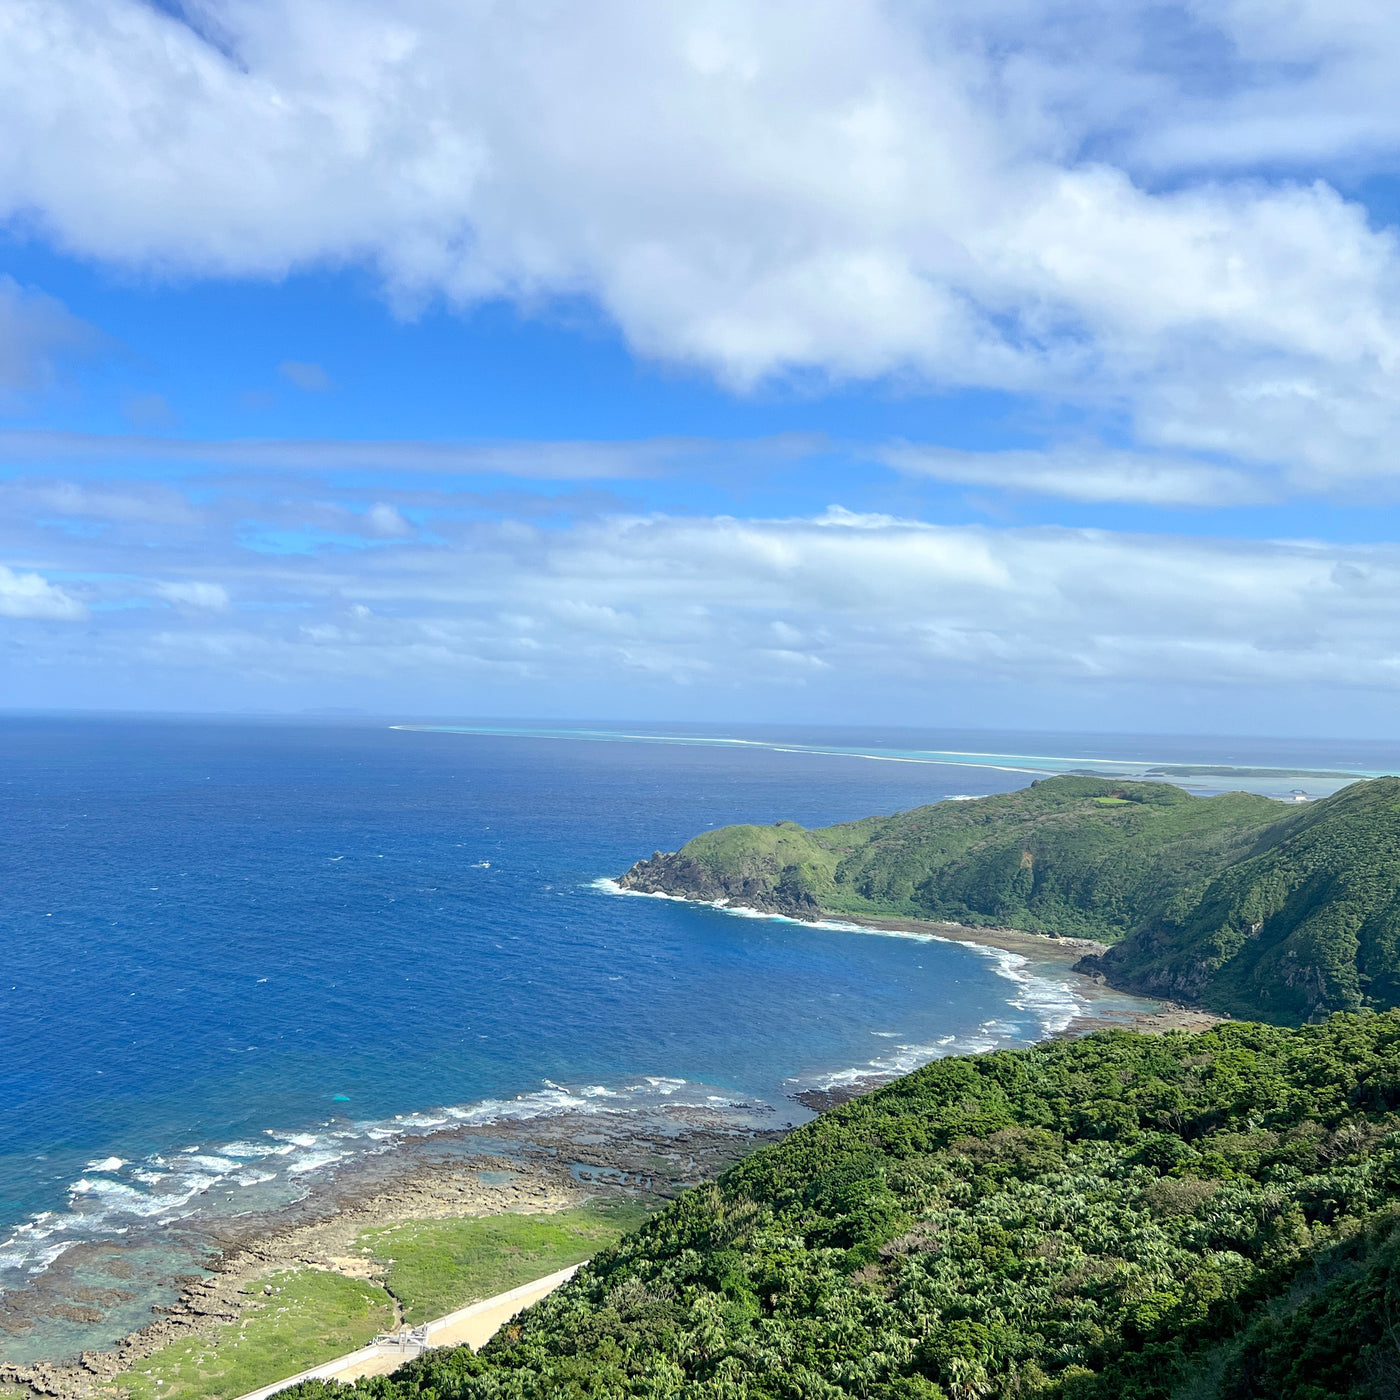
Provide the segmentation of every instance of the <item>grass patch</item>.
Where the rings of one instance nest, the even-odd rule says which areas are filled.
[[[392,1303],[383,1289],[372,1283],[321,1271],[301,1270],[270,1275],[267,1280],[277,1291],[247,1309],[244,1323],[223,1328],[216,1340],[198,1339],[176,1341],[152,1355],[133,1372],[118,1378],[114,1385],[133,1400],[229,1400],[355,1349],[394,1325]]]
[[[359,1248],[385,1264],[388,1288],[402,1303],[406,1322],[413,1325],[429,1321],[475,1301],[501,1293],[590,1257],[641,1223],[652,1209],[644,1203],[629,1200],[599,1202],[551,1214],[509,1215],[418,1221],[370,1231],[360,1237]]]
[[[379,1283],[304,1268],[272,1274],[254,1285],[259,1292],[239,1323],[221,1328],[216,1339],[183,1339],[166,1346],[102,1391],[109,1400],[229,1400],[354,1350],[395,1325],[392,1299]],[[358,1250],[383,1264],[389,1290],[403,1302],[405,1322],[413,1326],[588,1258],[642,1223],[653,1207],[633,1200],[599,1202],[553,1214],[496,1216],[418,1221],[366,1232],[358,1240]],[[260,1295],[265,1281],[278,1290],[266,1298]],[[10,1399],[0,1387],[0,1400]]]

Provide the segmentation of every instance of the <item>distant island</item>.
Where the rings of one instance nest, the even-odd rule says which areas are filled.
[[[1128,991],[1192,1002],[1229,1015],[1287,1025],[1319,1020],[1331,1013],[1400,1006],[1400,779],[1387,776],[1353,784],[1321,801],[1294,805],[1243,792],[1198,798],[1169,783],[1059,776],[1007,794],[949,802],[810,831],[792,822],[727,827],[700,834],[675,853],[656,853],[619,877],[622,888],[731,904],[808,920],[830,917],[919,920],[1096,940],[1113,946],[1077,965]]]

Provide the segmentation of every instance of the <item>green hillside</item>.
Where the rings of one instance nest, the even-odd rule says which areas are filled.
[[[1294,1023],[1324,1010],[1400,1006],[1400,779],[1386,778],[1352,785],[1328,799],[1305,807],[1268,830],[1248,857],[1231,863],[1196,897],[1180,901],[1104,956],[1104,972],[1117,983],[1155,993],[1196,999],[1233,1014]]]
[[[774,827],[734,826],[701,834],[672,856],[660,855],[629,870],[622,883],[639,888],[666,888],[700,898],[725,898],[799,916],[817,911],[910,917],[1009,927],[1112,941],[1244,853],[1289,809],[1269,799],[1241,792],[1203,799],[1164,783],[1116,782],[1069,776],[1045,780],[1021,790],[970,801],[942,802],[903,813],[811,831],[785,821]]]
[[[628,887],[734,902],[811,919],[819,914],[909,917],[1098,939],[1116,945],[1096,965],[1114,984],[1195,1001],[1234,1014],[1292,1025],[1334,1011],[1400,1005],[1400,778],[1357,783],[1322,801],[1297,807],[1241,792],[1202,799],[1167,785],[1058,776],[1019,791],[811,831],[786,822],[773,827],[736,826],[702,834],[676,853],[637,863],[621,880]]]
[[[811,1123],[672,1204],[474,1355],[442,1350],[354,1388],[366,1400],[548,1400],[558,1397],[684,1397],[688,1400],[1009,1400],[1035,1396],[1090,1400],[1383,1400],[1400,1384],[1400,1015],[1364,1013],[1297,1030],[1229,1023],[1202,1035],[1153,1038],[1120,1031],[1018,1051],[942,1060]],[[298,1400],[348,1394],[338,1386],[303,1385]]]

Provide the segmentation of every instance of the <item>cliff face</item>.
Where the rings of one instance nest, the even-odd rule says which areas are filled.
[[[639,861],[618,879],[618,884],[624,888],[707,902],[724,902],[764,912],[808,920],[819,919],[823,912],[812,892],[803,885],[797,868],[756,871],[717,871],[684,853],[663,853],[658,851],[648,860]]]

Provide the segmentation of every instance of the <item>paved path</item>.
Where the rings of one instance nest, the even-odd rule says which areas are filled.
[[[410,1359],[431,1348],[466,1344],[477,1350],[505,1322],[573,1277],[581,1263],[479,1302],[394,1337],[379,1337],[368,1346],[243,1396],[238,1400],[265,1400],[288,1387],[312,1379],[348,1381],[391,1372]]]

